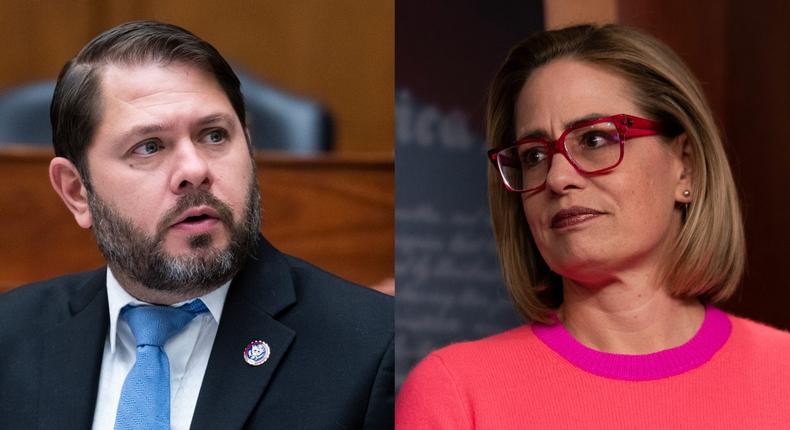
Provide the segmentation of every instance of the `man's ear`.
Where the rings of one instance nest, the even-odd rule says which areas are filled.
[[[49,170],[50,181],[55,191],[60,197],[71,212],[79,226],[85,229],[92,227],[92,220],[89,208],[86,188],[75,165],[67,159],[62,157],[54,157],[50,163]]]
[[[673,149],[681,164],[681,170],[679,176],[675,194],[675,198],[677,202],[682,204],[689,203],[693,200],[694,196],[692,195],[693,185],[693,167],[691,149],[687,139],[687,135],[685,132],[674,138]]]

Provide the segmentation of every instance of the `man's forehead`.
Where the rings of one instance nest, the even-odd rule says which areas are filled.
[[[120,144],[144,135],[166,131],[178,126],[203,127],[216,124],[234,128],[240,121],[227,95],[214,76],[196,65],[181,63],[166,64],[151,62],[142,64],[108,64],[101,70],[99,115],[97,125],[97,135],[101,135],[102,141]]]
[[[164,64],[151,62],[143,64],[109,64],[101,69],[99,90],[100,106],[102,113],[99,117],[101,122],[109,111],[145,109],[149,108],[172,113],[189,113],[196,117],[206,118],[211,117],[216,118],[236,114],[229,97],[214,76],[196,65],[181,63]],[[169,109],[170,106],[176,106],[180,103],[186,104],[175,109]],[[183,112],[188,107],[190,112]]]
[[[155,91],[179,88],[183,89],[185,83],[191,82],[197,84],[196,89],[216,89],[225,94],[221,86],[212,73],[210,73],[197,65],[181,62],[162,63],[158,62],[147,62],[139,64],[123,64],[111,63],[104,66],[99,70],[99,80],[101,93],[119,96],[123,95],[133,98],[137,95]]]

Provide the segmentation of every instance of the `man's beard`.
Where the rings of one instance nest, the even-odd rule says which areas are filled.
[[[229,280],[240,270],[248,256],[254,252],[259,237],[260,219],[260,196],[254,173],[249,187],[246,207],[238,224],[234,222],[231,208],[208,191],[197,190],[181,196],[174,207],[163,216],[157,225],[156,233],[153,238],[142,231],[115,208],[101,199],[92,191],[88,191],[88,201],[93,223],[93,232],[99,248],[116,275],[153,290],[182,294],[205,294]],[[164,249],[164,237],[170,227],[185,210],[202,205],[211,206],[219,215],[219,220],[229,232],[229,243],[223,250],[213,246],[213,238],[210,233],[197,234],[188,238],[189,251],[185,255],[171,256]]]

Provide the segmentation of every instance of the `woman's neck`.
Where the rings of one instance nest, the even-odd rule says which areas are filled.
[[[564,301],[558,315],[568,332],[583,345],[602,352],[625,354],[646,354],[680,346],[691,339],[703,323],[705,312],[704,307],[696,300],[685,300],[671,297],[666,287],[645,279],[629,279],[621,277],[605,286],[592,288],[580,285],[568,279],[564,281]]]

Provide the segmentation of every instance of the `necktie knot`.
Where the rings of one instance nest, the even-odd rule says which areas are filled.
[[[137,347],[146,345],[162,347],[169,338],[178,332],[198,314],[208,310],[199,299],[180,307],[158,306],[128,306],[124,307],[121,314],[125,317],[135,337]]]

